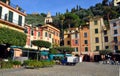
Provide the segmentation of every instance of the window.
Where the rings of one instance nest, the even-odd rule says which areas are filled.
[[[56,31],[56,36],[58,36],[58,33]]]
[[[87,33],[84,33],[84,37],[86,38],[87,37]]]
[[[2,7],[0,5],[0,18],[1,20],[2,12]]]
[[[13,22],[13,12],[9,11],[9,16],[8,20],[9,22]]]
[[[104,35],[107,35],[107,30],[104,30]]]
[[[115,23],[113,23],[113,27],[116,27],[118,25]]]
[[[97,43],[99,43],[99,38],[97,36],[95,39],[96,44]]]
[[[97,25],[98,23],[98,21],[96,19],[94,22],[94,25]]]
[[[118,50],[118,46],[116,44],[114,47],[115,50]]]
[[[109,49],[109,46],[105,46],[105,49]]]
[[[38,32],[38,37],[40,37],[40,32]]]
[[[34,35],[34,31],[32,29],[31,31],[31,35],[33,36]]]
[[[24,32],[24,33],[28,33],[27,27],[25,27]]]
[[[70,45],[70,41],[67,41],[67,45]]]
[[[88,44],[88,40],[84,40],[84,44]]]
[[[96,46],[96,51],[99,51],[99,46]]]
[[[88,47],[85,47],[85,52],[88,52]]]
[[[75,50],[75,52],[78,52],[78,47],[76,47]]]
[[[54,38],[52,38],[52,43],[54,43]]]
[[[75,40],[75,44],[78,44],[78,40]]]
[[[97,34],[98,33],[98,29],[95,29],[95,34]]]
[[[70,36],[70,34],[68,34],[68,39]]]
[[[45,37],[47,37],[47,32],[45,32]]]
[[[6,3],[7,0],[0,0],[5,3]]]
[[[5,14],[4,19],[5,20],[7,21],[7,16],[8,18],[7,14]]]
[[[104,38],[104,42],[108,42],[108,36],[107,36],[105,37]]]
[[[46,23],[49,23],[49,20],[46,20]]]
[[[117,37],[114,37],[114,42],[117,43],[118,41]]]
[[[55,36],[55,31],[53,33]]]
[[[75,33],[75,38],[78,38],[78,35],[79,34]]]
[[[18,25],[20,25],[21,27],[22,23],[22,16],[19,15],[18,21]]]
[[[51,34],[49,34],[49,38],[51,38]]]
[[[114,34],[118,34],[117,30],[114,30]]]

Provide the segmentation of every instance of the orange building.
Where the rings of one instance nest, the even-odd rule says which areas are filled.
[[[80,33],[80,53],[83,54],[89,54],[87,53],[91,52],[90,45],[90,32],[89,27],[85,26],[87,27],[80,28],[79,32],[80,31],[79,35]]]

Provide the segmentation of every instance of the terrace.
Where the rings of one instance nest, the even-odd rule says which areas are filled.
[[[11,0],[0,0],[0,2],[2,2],[14,8],[19,10],[20,12],[25,13],[25,10],[24,10],[20,7],[19,6],[14,4],[9,1]]]

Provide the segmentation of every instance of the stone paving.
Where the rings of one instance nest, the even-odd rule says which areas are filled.
[[[93,63],[89,62],[91,63],[83,62],[85,63],[78,63],[77,65],[73,66],[56,65],[53,67],[46,68],[34,69],[23,69],[25,68],[18,69],[14,69],[0,70],[0,76],[120,76],[119,74],[119,70],[120,66],[118,65],[111,65],[105,64]]]

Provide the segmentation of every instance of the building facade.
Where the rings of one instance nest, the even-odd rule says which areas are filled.
[[[13,3],[12,5],[10,1],[11,0],[0,0],[0,27],[5,27],[15,30],[22,32],[24,32],[25,17],[26,16],[25,11],[23,11],[19,6],[15,6],[15,4],[13,8]]]
[[[88,26],[87,26],[80,28],[79,32],[80,30],[80,50],[81,54],[89,54],[87,53],[91,52],[90,46],[91,48],[90,43],[91,45],[90,38],[90,31]]]
[[[113,2],[114,6],[120,6],[120,0],[113,0]]]
[[[0,0],[0,28],[4,27],[7,28],[18,31],[24,33],[25,18],[26,15],[24,10],[17,5],[12,4],[10,0]],[[14,52],[14,57],[18,57],[21,56],[22,52],[22,50],[17,48],[13,48]],[[2,49],[1,53],[1,56],[0,57],[5,58],[3,57],[7,57],[6,50],[7,49],[2,48],[3,46],[4,45],[0,45],[0,49]],[[10,51],[10,48],[7,48],[8,51]]]
[[[79,29],[77,28],[70,28],[65,31],[64,32],[64,46],[69,46],[75,49],[76,50],[72,53],[74,54],[78,54],[79,56],[80,52],[80,38]]]
[[[84,27],[80,28],[82,27],[78,28],[70,28],[65,31],[64,32],[64,46],[69,46],[75,49],[76,50],[72,53],[75,54],[79,54],[77,55],[83,54],[87,54],[91,51],[90,46],[90,32],[88,27],[86,27],[88,26]]]
[[[90,26],[90,35],[91,41],[90,39],[91,43],[90,41],[91,45],[91,51],[96,51],[103,50],[104,46],[103,45],[103,31],[102,33],[104,24],[103,21],[103,19],[99,17],[95,17],[95,18],[90,19],[89,26],[90,24],[89,28]]]
[[[37,49],[37,47],[31,44],[31,41],[36,40],[41,40],[50,42],[52,45],[51,47],[55,47],[60,45],[60,30],[54,27],[50,24],[45,23],[45,24],[41,26],[37,26],[27,25],[25,27],[27,30],[27,39],[26,46],[24,47],[29,48]],[[50,21],[52,17],[51,16],[49,12],[46,18],[48,19],[44,19]],[[45,49],[46,48],[42,48],[41,50]],[[48,16],[50,19],[50,20],[47,18]]]
[[[112,41],[111,42],[112,46],[112,50],[120,50],[120,18],[116,18],[118,19],[114,19],[110,20],[110,29]]]

